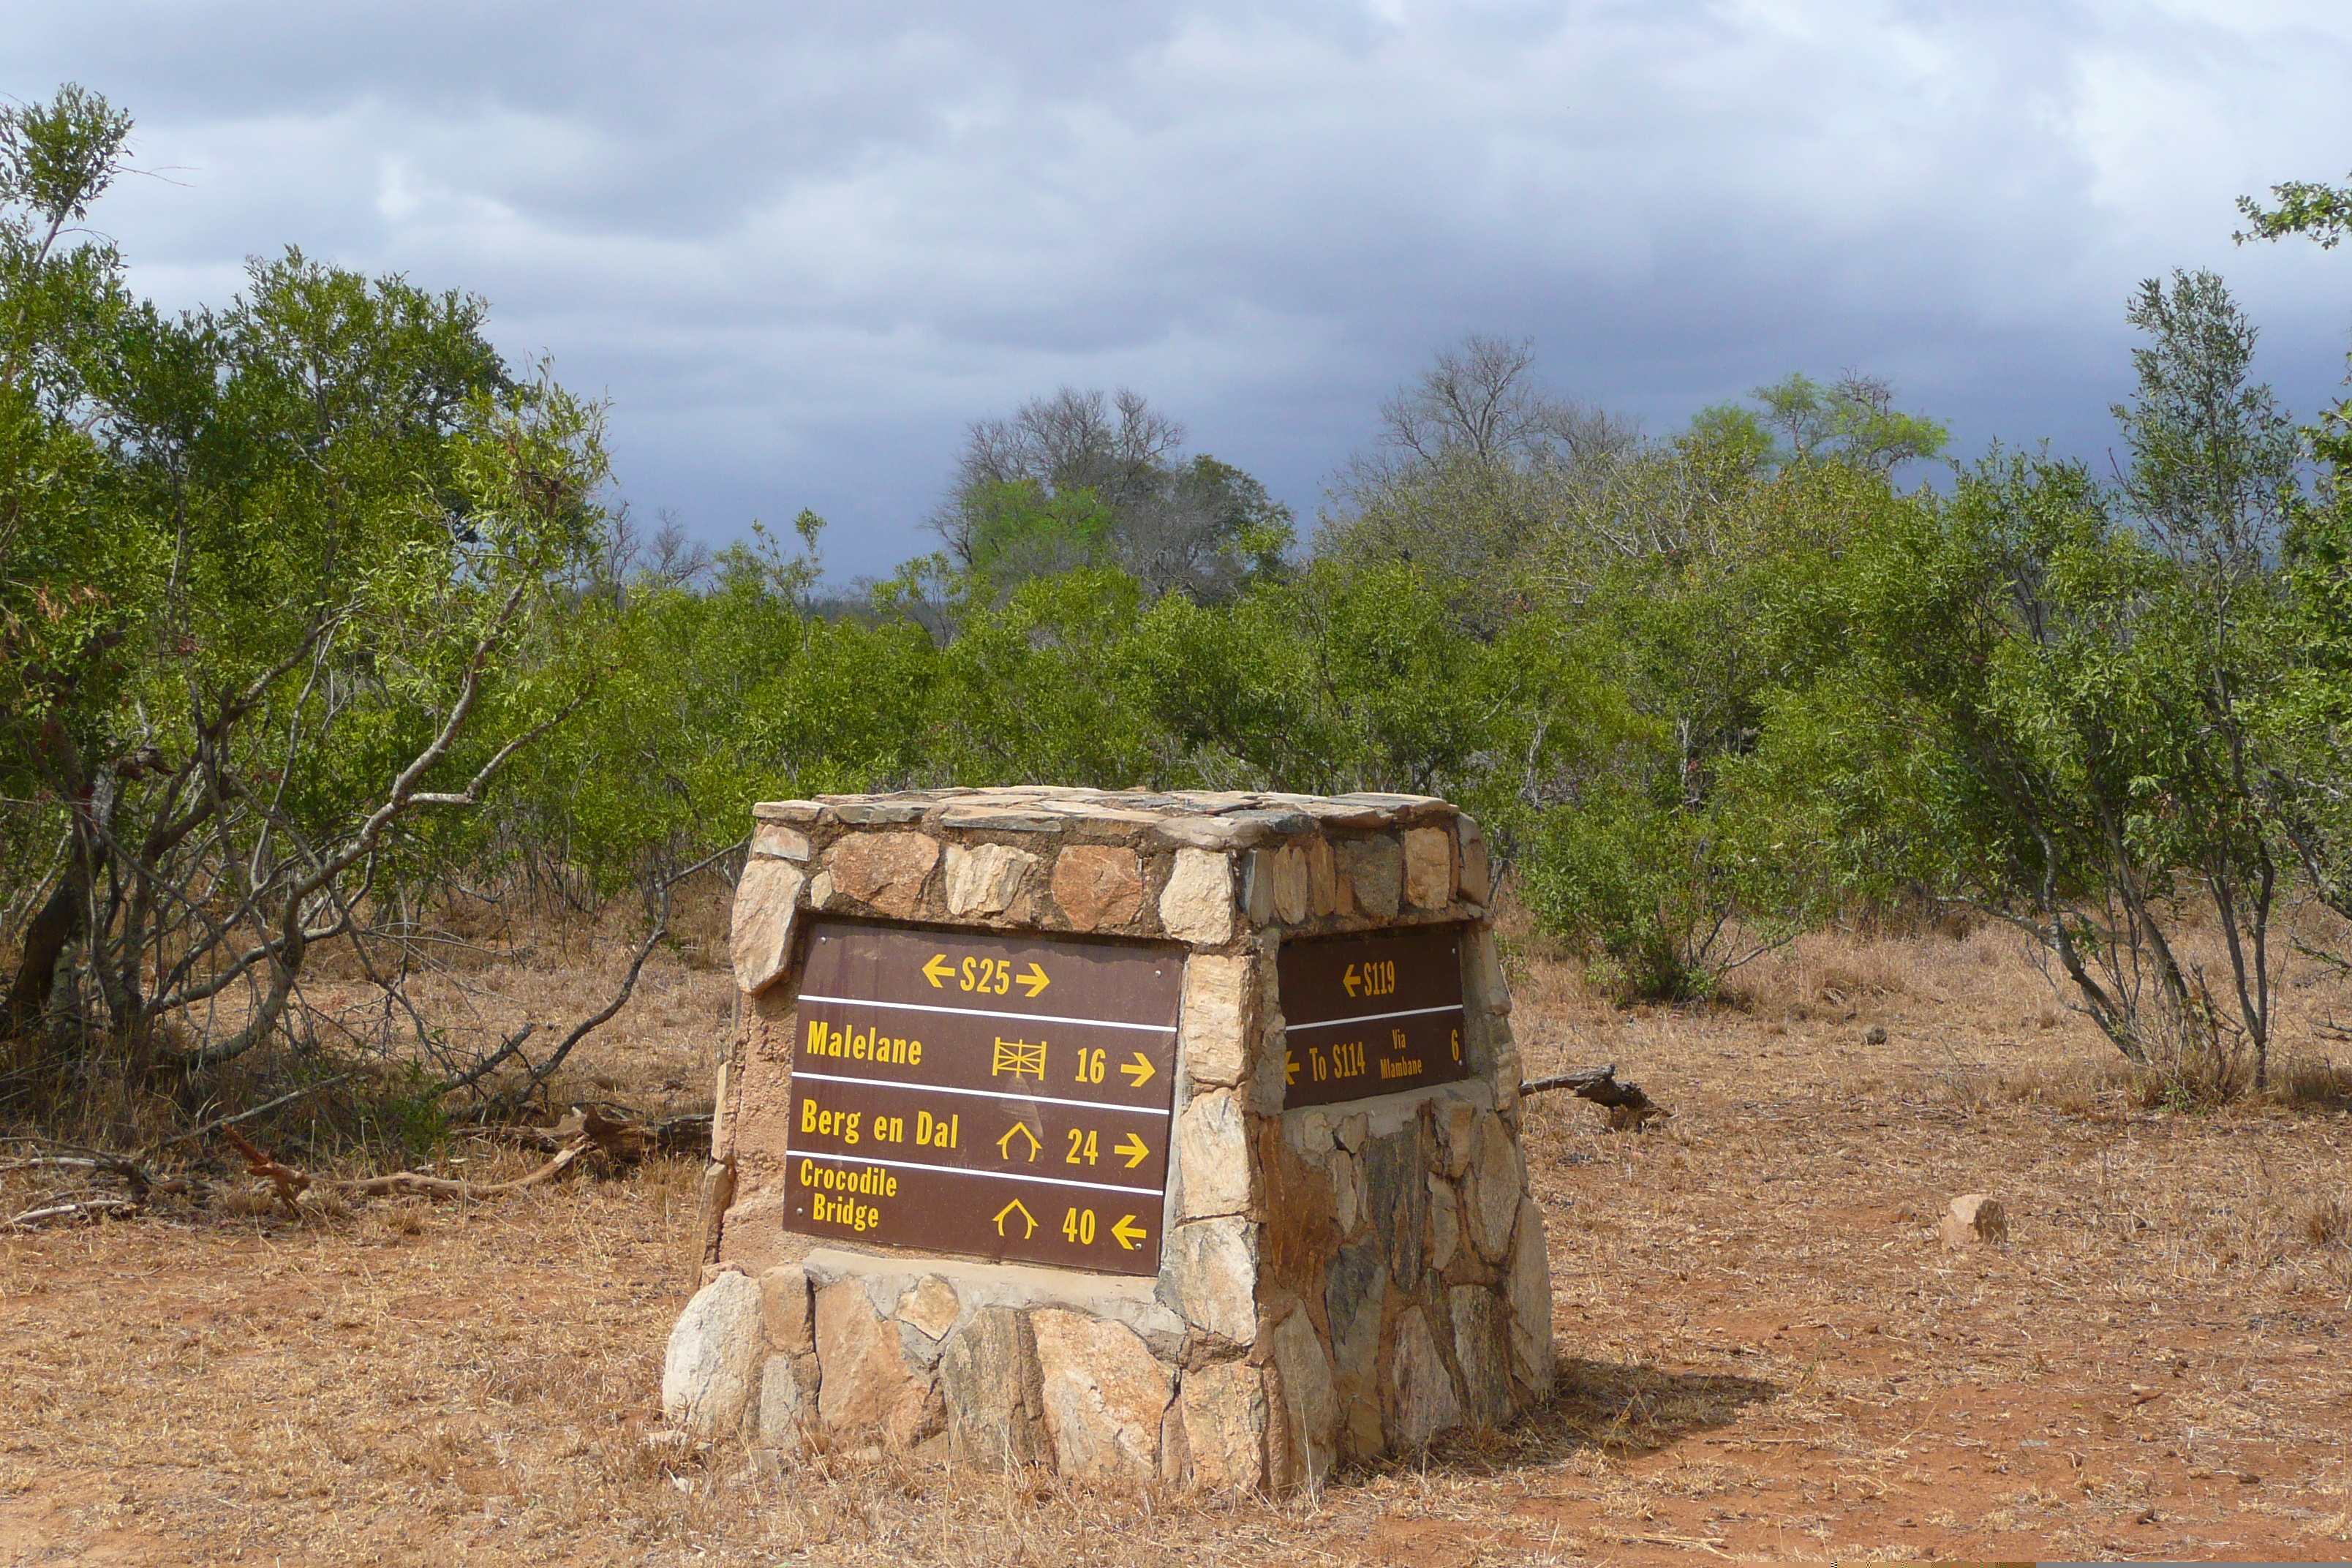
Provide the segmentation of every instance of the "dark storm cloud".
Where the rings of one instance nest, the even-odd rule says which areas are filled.
[[[2340,6],[1898,5],[1093,5],[4,6],[9,92],[34,97],[70,77],[134,110],[142,163],[182,172],[129,184],[102,211],[150,291],[176,303],[227,295],[242,258],[291,241],[334,258],[487,293],[510,351],[552,353],[566,381],[610,393],[625,490],[718,536],[813,505],[835,521],[835,564],[874,571],[916,548],[962,422],[1064,382],[1134,384],[1191,423],[1196,444],[1255,470],[1307,513],[1328,472],[1366,434],[1372,402],[1436,346],[1471,329],[1531,335],[1556,385],[1665,425],[1787,371],[1878,370],[1977,445],[1993,435],[2097,451],[2128,374],[2121,301],[2136,279],[2177,265],[2220,265],[2269,329],[2267,369],[2304,408],[2332,386],[2352,284],[2346,253],[2231,249],[2231,197],[2285,177],[2339,177],[2352,162],[2352,25]]]

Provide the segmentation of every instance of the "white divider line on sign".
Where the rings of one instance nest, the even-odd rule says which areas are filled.
[[[788,1151],[788,1158],[817,1160],[847,1164],[862,1164],[943,1174],[1007,1180],[1076,1188],[1137,1194],[1156,1199],[1163,1196],[1160,1188],[1093,1183],[1071,1179],[883,1159],[808,1151]]]
[[[1125,1105],[1111,1101],[1055,1098],[1036,1094],[939,1085],[930,1083],[839,1075],[796,1069],[792,1077],[800,1079],[1015,1101],[1167,1117],[1171,1113],[1165,1106]]]
[[[903,1010],[962,1016],[1003,1019],[1027,1023],[1066,1024],[1084,1026],[1145,1031],[1167,1035],[1176,1034],[1176,1026],[1125,1022],[1064,1016],[1037,1015],[864,998],[833,996],[802,993],[798,1001],[856,1006]]]

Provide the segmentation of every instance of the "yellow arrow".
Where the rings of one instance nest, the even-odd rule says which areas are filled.
[[[1027,1159],[1033,1163],[1041,1147],[1039,1141],[1024,1121],[1017,1121],[999,1141],[1001,1157],[1010,1161],[1009,1143],[1011,1139],[1016,1132],[1028,1138],[1031,1147]]]
[[[1148,1238],[1149,1231],[1134,1225],[1136,1216],[1130,1214],[1123,1216],[1111,1229],[1111,1234],[1126,1250],[1133,1250],[1140,1241]]]
[[[1139,1089],[1155,1075],[1152,1066],[1143,1054],[1139,1051],[1134,1054],[1134,1060],[1132,1064],[1122,1065],[1118,1070],[1131,1079],[1132,1086]]]
[[[1024,986],[1028,996],[1033,999],[1051,984],[1050,978],[1036,963],[1032,961],[1027,973],[1014,977],[1018,984]]]
[[[1026,1223],[1026,1229],[1023,1239],[1027,1239],[1036,1230],[1036,1220],[1016,1198],[997,1213],[994,1221],[1001,1237],[1004,1235],[1004,1222],[1007,1216],[1017,1211]]]
[[[1298,1065],[1294,1053],[1286,1053],[1286,1085],[1295,1085],[1297,1078]]]
[[[1344,985],[1351,999],[1357,995],[1359,984],[1357,965],[1350,964],[1346,971],[1343,979]]]
[[[1113,1152],[1126,1157],[1127,1169],[1133,1169],[1150,1155],[1150,1150],[1138,1134],[1129,1131],[1125,1142],[1114,1147]]]
[[[936,989],[942,986],[944,979],[954,973],[953,967],[950,965],[943,953],[935,955],[920,971]]]

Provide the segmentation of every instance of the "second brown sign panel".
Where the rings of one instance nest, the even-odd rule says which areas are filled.
[[[1279,951],[1277,973],[1286,1035],[1285,1109],[1349,1100],[1459,1080],[1468,1075],[1463,1045],[1460,929],[1451,926],[1285,943]]]

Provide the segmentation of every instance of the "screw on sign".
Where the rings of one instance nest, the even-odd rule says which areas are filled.
[[[1286,1108],[1337,1102],[1464,1079],[1470,1070],[1464,1058],[1460,934],[1455,927],[1439,927],[1404,932],[1284,942],[1278,955],[1277,979],[1286,1027]]]
[[[798,1002],[786,1185],[786,1229],[815,1237],[1118,1273],[1156,1274],[1168,1161],[1181,949],[1166,946],[919,931],[824,920],[814,926]]]

